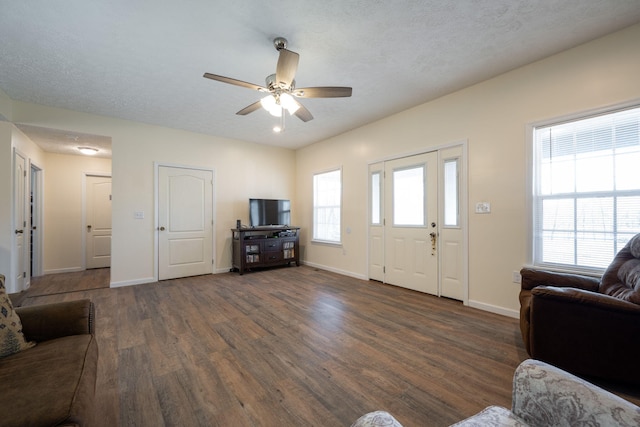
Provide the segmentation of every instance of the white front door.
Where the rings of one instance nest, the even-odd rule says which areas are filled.
[[[438,279],[438,255],[437,250],[438,204],[438,155],[436,151],[385,162],[385,174],[386,178],[384,204],[386,213],[384,246],[385,250],[385,282],[427,293],[437,295],[439,290]]]
[[[111,253],[111,236],[112,232],[111,217],[111,189],[112,185],[110,176],[91,176],[87,175],[85,182],[85,200],[86,232],[85,247],[86,269],[110,267]]]
[[[158,274],[159,280],[213,273],[213,171],[207,170],[159,166],[158,173]]]
[[[369,219],[368,270],[370,279],[405,287],[423,292],[466,301],[468,297],[467,282],[466,229],[467,207],[464,201],[466,196],[466,167],[463,144],[429,153],[376,163],[369,165]]]
[[[14,151],[14,198],[13,202],[14,208],[14,264],[13,271],[15,280],[11,292],[20,292],[26,288],[27,264],[28,257],[27,252],[29,226],[27,212],[26,185],[27,181],[26,177],[27,163],[26,159],[18,153]]]

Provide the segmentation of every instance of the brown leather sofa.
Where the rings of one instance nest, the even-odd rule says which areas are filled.
[[[528,354],[533,358],[544,361],[578,375],[636,384],[640,384],[640,371],[637,367],[640,360],[640,234],[638,234],[618,253],[601,278],[592,277],[526,268],[521,270],[522,281],[520,296],[520,326],[523,340]]]
[[[93,425],[93,411],[98,359],[98,349],[94,333],[94,307],[90,299],[67,302],[15,308],[22,323],[22,330],[27,340],[36,342],[36,346],[0,359],[0,426],[82,426]]]

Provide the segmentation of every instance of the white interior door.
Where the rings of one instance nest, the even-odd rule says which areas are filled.
[[[385,282],[427,293],[437,295],[439,290],[438,256],[437,247],[438,215],[438,152],[432,152],[385,162],[385,170],[386,182],[384,192],[384,209],[386,213],[384,246],[385,250]]]
[[[111,192],[112,184],[111,177],[105,176],[91,176],[87,175],[85,182],[85,216],[86,222],[85,245],[85,256],[87,269],[110,267],[111,255],[112,216],[111,201]]]
[[[160,280],[197,275],[213,273],[213,171],[205,170],[159,166],[158,171],[158,276]]]
[[[27,209],[26,188],[27,180],[26,176],[27,164],[26,158],[14,151],[14,198],[13,202],[14,210],[14,249],[13,254],[14,264],[13,269],[14,277],[13,292],[20,292],[26,288],[27,264],[27,238],[29,225],[27,223]]]

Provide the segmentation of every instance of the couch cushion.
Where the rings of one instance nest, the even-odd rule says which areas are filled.
[[[480,427],[489,426],[512,427],[527,427],[526,423],[514,415],[512,412],[505,408],[497,406],[489,406],[477,414],[464,420],[452,425],[451,427]]]
[[[624,248],[620,250],[603,275],[601,281],[598,292],[640,305],[640,233],[631,239]]]
[[[5,390],[11,390],[11,399],[0,399],[0,412],[3,426],[53,426],[63,423],[82,425],[90,425],[91,421],[85,418],[91,414],[95,387],[97,360],[97,346],[92,335],[86,334],[65,337],[39,343],[37,347],[0,359],[0,383]]]
[[[618,271],[618,277],[620,281],[628,287],[636,291],[640,290],[640,259],[634,259],[629,260],[622,264]]]
[[[17,315],[4,287],[4,276],[0,276],[0,358],[8,356],[18,352],[35,346],[35,343],[26,341],[22,331],[22,325],[19,316]]]

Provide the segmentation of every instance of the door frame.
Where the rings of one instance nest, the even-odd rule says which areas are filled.
[[[44,226],[43,217],[44,211],[43,206],[44,195],[43,176],[44,170],[36,164],[30,161],[29,169],[30,173],[30,179],[29,186],[32,199],[32,211],[30,215],[31,224],[30,224],[32,239],[32,243],[33,247],[31,253],[31,277],[35,277],[43,275],[43,246]]]
[[[159,167],[165,167],[196,170],[211,172],[213,181],[212,190],[212,217],[213,221],[212,228],[212,257],[214,261],[213,274],[217,274],[216,255],[216,172],[214,168],[165,162],[160,162],[154,161],[154,219],[153,223],[154,239],[154,253],[153,257],[154,275],[154,281],[158,283],[159,277],[159,233],[157,232],[159,227]]]
[[[370,166],[377,163],[386,162],[431,152],[438,152],[438,193],[439,207],[437,232],[440,236],[443,225],[443,213],[444,205],[441,201],[443,196],[441,173],[443,159],[440,153],[444,150],[460,146],[462,153],[460,160],[459,193],[460,224],[463,236],[462,259],[463,294],[462,301],[464,305],[469,305],[469,281],[468,272],[469,268],[468,245],[468,162],[468,141],[467,139],[446,144],[438,145],[420,150],[390,156],[373,160],[367,163],[367,224],[367,277],[370,276],[369,270],[370,260],[370,242],[371,209]],[[438,239],[438,297],[441,293],[443,254],[440,245],[440,239]]]
[[[82,270],[87,270],[86,243],[86,237],[87,217],[86,212],[87,196],[86,191],[87,181],[87,177],[91,176],[96,177],[107,177],[112,179],[112,173],[102,172],[83,172],[82,177],[82,199],[81,201],[82,205],[81,236],[83,236],[81,240],[82,262]],[[113,210],[112,212],[112,218],[113,216]]]

